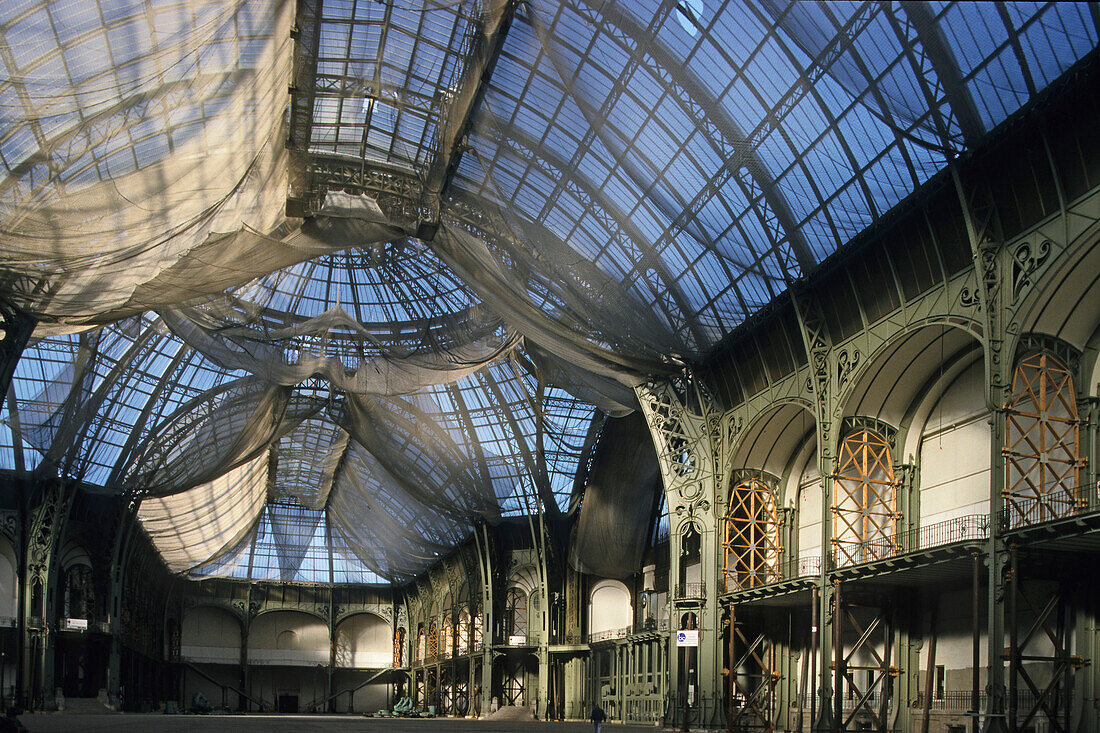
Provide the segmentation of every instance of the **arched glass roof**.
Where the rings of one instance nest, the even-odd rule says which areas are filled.
[[[692,366],[739,326],[1035,98],[1098,45],[1093,9],[1085,3],[876,2],[497,0],[214,0],[92,0],[77,4],[21,0],[0,10],[0,296],[39,319],[0,414],[0,469],[69,475],[101,491],[141,497],[141,522],[172,568],[193,573],[294,581],[385,582],[408,580],[468,535],[472,521],[537,511],[564,512],[602,415],[628,412],[639,381]]]

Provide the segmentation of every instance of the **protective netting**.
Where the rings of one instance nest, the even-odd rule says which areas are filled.
[[[407,394],[361,394],[340,390],[317,376],[289,386],[220,365],[184,343],[154,317],[135,318],[78,335],[45,339],[32,346],[39,360],[21,362],[15,385],[15,410],[6,413],[6,423],[52,470],[86,480],[102,491],[141,499],[140,519],[174,570],[288,580],[308,579],[313,568],[336,572],[322,555],[339,553],[345,577],[406,581],[466,537],[473,521],[541,510],[559,512],[568,502],[594,408],[561,390],[539,384],[533,363],[517,351],[472,373]],[[39,371],[51,353],[50,378]]]
[[[40,319],[0,413],[0,464],[5,468],[62,472],[102,491],[140,498],[142,523],[175,569],[257,578],[349,582],[409,579],[468,534],[472,520],[567,509],[594,416],[630,413],[634,384],[690,365],[1039,93],[1097,45],[1096,25],[1084,4],[728,2],[529,2],[320,0],[296,17],[294,2],[129,0],[48,3],[29,0],[0,6],[0,296]],[[623,483],[601,478],[580,520],[580,563],[610,574],[636,561],[642,511],[623,522],[617,507],[637,508]]]
[[[49,323],[103,322],[176,299],[224,289],[227,271],[237,283],[313,254],[267,236],[281,224],[287,179],[281,134],[291,56],[293,3],[234,0],[207,3],[90,1],[82,3],[6,4],[1,17],[5,49],[1,164],[6,174],[0,186],[0,284],[16,301]]]

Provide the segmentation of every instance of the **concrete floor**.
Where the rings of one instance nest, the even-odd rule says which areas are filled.
[[[21,720],[31,733],[190,733],[325,733],[329,732],[428,733],[507,733],[513,731],[540,731],[546,733],[591,733],[591,723],[549,723],[530,721],[489,721],[454,719],[376,719],[356,716],[316,715],[227,715],[102,714],[40,713],[20,716]],[[603,733],[653,733],[657,729],[652,726],[632,726],[617,724],[604,724]]]

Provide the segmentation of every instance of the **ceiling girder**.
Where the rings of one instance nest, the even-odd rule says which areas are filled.
[[[435,212],[434,221],[438,221],[439,202],[453,178],[466,146],[465,139],[475,112],[481,102],[502,49],[519,0],[491,0],[480,24],[480,31],[474,41],[459,87],[455,92],[441,122],[436,154],[426,175],[423,190],[426,205]]]

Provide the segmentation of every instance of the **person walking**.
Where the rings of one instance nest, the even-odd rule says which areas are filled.
[[[594,725],[594,733],[601,733],[602,722],[607,718],[605,712],[597,704],[591,712],[590,717]]]

